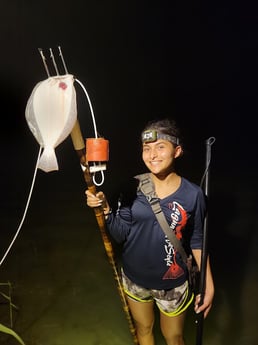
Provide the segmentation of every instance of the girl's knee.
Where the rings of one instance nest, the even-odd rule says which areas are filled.
[[[137,332],[137,334],[143,337],[147,335],[152,334],[153,328],[153,326],[154,322],[153,322],[149,324],[143,324],[139,322],[136,321],[135,324]]]

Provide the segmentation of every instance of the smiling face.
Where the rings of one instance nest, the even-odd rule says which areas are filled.
[[[160,139],[156,141],[149,143],[143,143],[142,158],[147,168],[155,175],[164,175],[168,174],[174,170],[174,160],[181,155],[182,149],[180,145],[176,146],[167,140]]]

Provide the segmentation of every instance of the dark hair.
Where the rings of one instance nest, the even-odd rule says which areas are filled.
[[[153,120],[148,122],[142,132],[143,133],[144,131],[152,129],[157,131],[163,134],[167,134],[168,135],[173,136],[179,139],[179,142],[182,147],[182,140],[180,130],[177,126],[176,121],[171,119],[165,118],[166,119],[158,120]]]

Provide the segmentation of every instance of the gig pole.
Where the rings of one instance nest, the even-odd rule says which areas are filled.
[[[199,289],[200,299],[199,306],[203,305],[206,283],[206,273],[208,253],[208,211],[204,220],[203,233],[202,253],[201,258],[200,276]],[[213,137],[206,140],[206,160],[205,171],[201,182],[201,186],[203,185],[203,181],[205,182],[204,187],[204,192],[208,200],[209,194],[209,182],[210,184],[209,177],[210,173],[211,151],[211,145],[217,140]],[[196,345],[202,345],[203,331],[204,316],[204,312],[200,312],[197,316],[196,322],[197,326],[196,341]]]
[[[102,207],[95,207],[94,210],[96,218],[102,238],[105,250],[110,264],[112,268],[120,297],[123,307],[129,326],[130,331],[135,345],[139,345],[133,320],[130,312],[129,307],[123,288],[120,276],[118,272],[117,266],[115,261],[113,247],[106,230],[105,219]],[[78,156],[87,186],[91,193],[96,194],[96,189],[88,164],[87,164],[85,155],[86,153],[85,142],[82,136],[80,125],[77,119],[76,122],[71,133],[71,137],[74,148]],[[87,91],[79,80],[75,79],[82,88],[83,89],[88,100],[91,112],[94,121],[95,133],[96,129],[93,111],[89,97]],[[50,76],[49,72],[42,49],[38,49],[42,58],[48,77]],[[66,75],[68,72],[62,53],[60,45],[59,48],[59,54],[61,58]],[[53,54],[52,49],[50,49],[51,53],[51,56],[57,75],[59,75],[58,69]]]
[[[130,312],[128,303],[126,299],[121,280],[115,260],[113,247],[106,230],[105,220],[103,211],[102,207],[95,207],[94,210],[96,218],[102,238],[104,246],[108,259],[113,271],[114,276],[122,304],[129,327],[130,332],[132,336],[134,344],[139,345],[133,320]],[[86,161],[85,154],[85,146],[80,127],[78,119],[71,133],[71,136],[74,148],[76,151],[79,158],[84,175],[85,183],[86,181],[87,186],[91,193],[96,194],[96,188],[94,184]]]

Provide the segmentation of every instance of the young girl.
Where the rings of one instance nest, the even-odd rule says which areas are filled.
[[[119,209],[113,213],[103,192],[99,192],[95,196],[87,190],[86,193],[88,206],[95,207],[102,205],[105,216],[107,227],[112,237],[123,246],[122,259],[122,281],[132,316],[134,320],[138,339],[140,345],[154,345],[153,327],[154,323],[154,302],[160,310],[160,326],[167,345],[184,345],[183,329],[186,312],[194,297],[189,285],[187,267],[180,254],[166,236],[159,224],[149,202],[139,188],[135,188],[130,198],[125,195],[120,201]],[[148,123],[141,135],[142,143],[142,158],[155,189],[155,193],[160,202],[161,208],[171,229],[184,246],[186,251],[191,251],[200,269],[203,224],[206,211],[205,197],[201,188],[178,175],[175,169],[175,160],[183,154],[179,130],[174,121],[166,119]],[[214,294],[214,287],[210,264],[208,258],[206,277],[206,287],[203,304],[198,308],[200,296],[195,297],[195,313],[204,312],[204,317],[206,317],[211,307]],[[142,175],[137,175],[135,179],[138,183]]]

